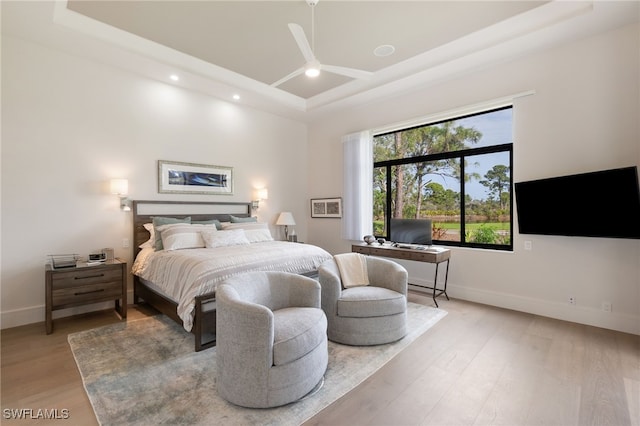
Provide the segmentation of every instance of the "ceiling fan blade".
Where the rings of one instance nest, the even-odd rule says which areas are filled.
[[[339,66],[327,65],[322,64],[321,69],[332,73],[354,78],[357,79],[365,79],[370,78],[373,74],[372,72],[356,69],[344,67]]]
[[[277,81],[271,84],[271,87],[276,87],[293,78],[301,74],[305,71],[304,67],[303,67],[296,70],[288,75]]]
[[[300,25],[293,23],[289,23],[288,25],[291,32],[306,62],[311,62],[315,60],[315,57],[304,32],[304,31]]]

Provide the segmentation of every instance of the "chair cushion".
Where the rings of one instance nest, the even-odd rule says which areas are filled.
[[[361,286],[343,290],[340,298],[337,303],[337,315],[341,317],[353,317],[360,318],[385,316],[398,314],[406,311],[406,298],[402,294],[386,288],[370,286]]]
[[[274,336],[273,359],[274,365],[283,365],[303,357],[314,349],[326,338],[327,322],[324,312],[320,308],[298,307],[286,308],[274,311]]]

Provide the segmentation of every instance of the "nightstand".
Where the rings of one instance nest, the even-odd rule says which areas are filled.
[[[126,318],[127,304],[127,295],[126,262],[116,259],[99,265],[54,269],[50,265],[46,265],[45,272],[45,290],[46,308],[45,317],[46,333],[51,335],[53,328],[52,311],[72,307],[94,303],[115,300],[115,309],[122,319]]]

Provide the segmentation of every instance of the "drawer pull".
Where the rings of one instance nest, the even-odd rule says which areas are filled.
[[[74,296],[86,295],[87,294],[97,293],[105,291],[104,289],[97,289],[99,290],[95,290],[83,292],[78,292],[74,293]]]
[[[104,277],[104,273],[101,273],[103,274],[89,276],[79,277],[74,277],[75,280],[89,279],[94,278],[99,278]]]

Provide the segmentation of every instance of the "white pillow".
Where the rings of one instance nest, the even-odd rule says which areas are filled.
[[[251,243],[268,241],[272,241],[274,240],[266,223],[247,222],[241,223],[232,223],[223,225],[223,230],[244,229],[246,237],[249,241]]]
[[[142,249],[150,247],[154,247],[155,238],[155,234],[153,224],[151,223],[147,223],[143,224],[143,226],[150,234],[150,239],[148,240],[144,243],[138,246]]]
[[[160,232],[163,246],[166,251],[195,248],[204,248],[205,244],[201,234],[202,231],[212,232],[216,232],[216,226],[213,224],[193,224],[178,223],[163,225],[156,228]]]
[[[206,231],[201,233],[203,239],[205,243],[206,248],[212,248],[239,245],[246,245],[250,244],[245,234],[245,230],[240,229],[234,230],[225,230],[212,232]]]

